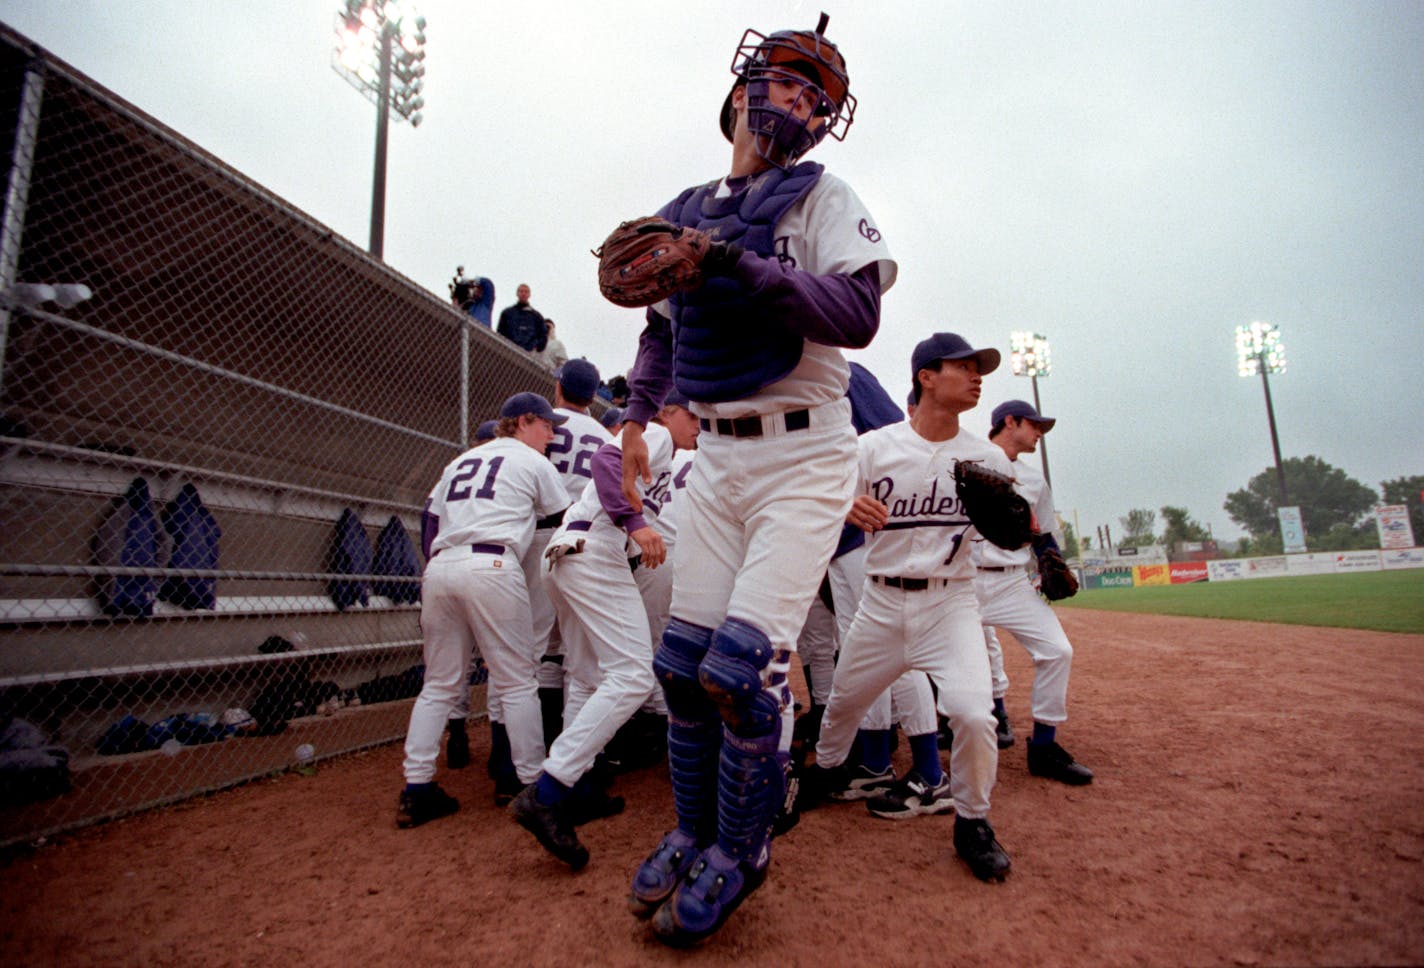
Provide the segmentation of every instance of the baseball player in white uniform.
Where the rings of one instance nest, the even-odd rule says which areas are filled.
[[[601,382],[597,367],[587,359],[579,358],[566,362],[559,370],[556,379],[554,404],[556,413],[568,419],[555,429],[555,439],[549,444],[548,457],[564,481],[571,504],[579,499],[591,479],[591,460],[597,451],[613,437],[588,410]],[[535,638],[543,650],[538,677],[546,750],[562,729],[565,686],[560,643],[554,608],[543,586],[546,569],[543,554],[560,521],[540,522],[523,563],[530,592]]]
[[[1032,706],[1034,725],[1027,752],[1030,774],[1081,786],[1092,782],[1093,774],[1056,742],[1056,730],[1067,719],[1067,694],[1073,650],[1053,610],[1034,588],[1034,549],[1057,545],[1051,532],[1057,520],[1051,492],[1041,472],[1020,457],[1034,452],[1039,439],[1053,427],[1057,420],[1041,416],[1029,402],[1012,399],[994,408],[990,438],[1012,462],[1016,490],[1027,500],[1042,531],[1032,545],[1011,552],[981,540],[975,546],[976,579],[975,583],[984,625],[1008,630],[1026,648],[1034,663]],[[1008,725],[1003,699],[1009,683],[1003,672],[1002,653],[991,654],[995,710],[1001,738]],[[998,653],[998,637],[985,634],[986,647]]]
[[[447,466],[426,503],[422,532],[427,561],[422,583],[421,627],[424,638],[425,681],[411,712],[403,766],[406,782],[398,803],[397,826],[413,827],[454,812],[459,804],[433,781],[442,731],[461,690],[468,691],[469,660],[477,640],[501,702],[516,771],[526,783],[537,778],[543,749],[535,676],[538,655],[533,638],[528,593],[520,561],[531,540],[536,519],[563,511],[569,502],[559,477],[543,453],[562,419],[538,393],[518,393],[503,403],[496,439],[462,454]]]
[[[800,157],[829,132],[839,139],[854,112],[843,57],[824,35],[825,17],[815,30],[744,34],[720,122],[733,152],[729,175],[689,189],[658,213],[670,221],[708,232],[721,253],[700,284],[650,309],[630,383],[624,430],[624,489],[636,505],[635,478],[650,481],[643,429],[674,383],[701,419],[698,453],[681,504],[671,617],[653,661],[669,710],[668,754],[678,824],[639,867],[631,886],[630,907],[666,944],[687,945],[711,935],[766,877],[773,822],[783,803],[791,730],[790,656],[850,505],[856,440],[845,395],[850,374],[838,347],[864,347],[878,329],[880,297],[897,272],[873,218],[845,183]]]
[[[462,769],[469,765],[470,757],[467,723],[470,710],[470,693],[467,687],[460,691],[447,723],[448,732],[446,744],[446,766],[450,769]],[[473,446],[478,447],[495,439],[498,420],[487,420],[478,425]],[[497,700],[491,695],[487,700],[487,710],[492,731],[497,719],[501,720],[498,725],[502,731],[502,718],[497,715]],[[508,740],[504,733],[504,748],[507,760]],[[491,780],[495,776],[491,765]]]
[[[576,870],[587,864],[589,854],[573,830],[580,817],[580,804],[599,791],[579,787],[605,745],[654,690],[650,631],[641,597],[628,564],[630,547],[638,549],[642,567],[657,569],[667,556],[661,537],[622,493],[621,452],[616,441],[602,448],[593,459],[594,480],[570,509],[545,551],[549,566],[546,586],[558,614],[571,686],[565,712],[567,725],[553,744],[537,778],[509,807],[514,819],[531,831],[549,852]],[[655,481],[643,493],[644,503],[669,482],[674,446],[690,447],[696,441],[698,425],[683,399],[663,405],[659,423],[650,424],[645,437]]]
[[[911,422],[891,424],[860,437],[859,492],[848,521],[868,531],[865,583],[859,609],[842,646],[831,697],[825,714],[815,764],[806,775],[807,802],[846,783],[844,765],[861,718],[878,695],[909,669],[923,670],[936,685],[940,710],[954,726],[950,784],[957,813],[954,832],[955,850],[978,878],[1002,880],[1011,865],[987,820],[997,763],[989,669],[974,592],[970,542],[977,534],[955,493],[954,470],[960,461],[979,461],[1007,475],[1011,467],[1001,451],[960,427],[959,415],[978,404],[982,377],[997,367],[1001,355],[994,349],[974,349],[957,334],[939,332],[915,346],[911,369],[918,398]]]

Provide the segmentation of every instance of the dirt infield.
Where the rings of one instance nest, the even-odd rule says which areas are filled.
[[[859,803],[812,811],[775,847],[772,876],[717,936],[695,952],[674,952],[651,940],[623,907],[628,876],[672,819],[666,774],[650,769],[620,778],[626,813],[581,829],[594,858],[583,873],[570,874],[491,804],[491,785],[479,767],[441,776],[463,805],[458,815],[409,832],[393,827],[401,752],[394,746],[323,763],[315,776],[287,775],[77,834],[10,858],[0,872],[0,963],[11,965],[533,964],[540,965],[748,964],[1161,965],[1397,965],[1424,961],[1424,637],[1075,610],[1061,613],[1076,651],[1065,745],[1098,775],[1092,787],[1072,789],[1028,776],[1021,742],[1001,755],[992,819],[1015,867],[1005,885],[981,885],[952,854],[949,816],[893,823],[871,818]],[[1029,724],[1027,657],[1006,635],[1010,714],[1022,736]],[[486,731],[474,730],[476,764],[484,762]]]

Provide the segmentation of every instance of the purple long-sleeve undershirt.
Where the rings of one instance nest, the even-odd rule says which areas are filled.
[[[601,505],[612,521],[630,535],[647,524],[641,512],[635,512],[623,491],[622,451],[615,443],[604,444],[595,454],[590,465],[594,482]]]
[[[830,346],[860,349],[869,344],[878,329],[880,313],[880,285],[878,264],[873,262],[852,273],[818,275],[795,269],[777,259],[764,258],[744,251],[735,265],[736,275],[747,285],[751,301],[784,321],[788,327],[808,340]],[[630,392],[625,419],[645,425],[654,416],[672,386],[672,338],[670,321],[649,309],[646,326],[640,337],[637,359],[627,376]]]

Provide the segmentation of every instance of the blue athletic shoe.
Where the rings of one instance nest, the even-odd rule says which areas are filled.
[[[675,947],[691,946],[715,933],[748,895],[758,888],[765,880],[769,857],[763,848],[764,863],[759,867],[726,855],[715,845],[703,852],[686,876],[677,886],[669,900],[657,909],[652,921],[653,932],[663,942]]]
[[[640,866],[634,875],[628,902],[631,913],[641,920],[648,920],[673,892],[677,885],[697,861],[701,852],[693,836],[678,828],[670,832]]]

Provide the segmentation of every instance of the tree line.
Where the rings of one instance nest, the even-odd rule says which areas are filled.
[[[1379,538],[1372,510],[1379,504],[1407,506],[1416,544],[1424,539],[1424,474],[1382,481],[1378,492],[1316,456],[1283,459],[1282,466],[1289,506],[1299,506],[1309,551],[1335,551],[1379,548]],[[1218,546],[1223,555],[1244,557],[1279,554],[1284,551],[1277,513],[1281,503],[1276,468],[1270,467],[1250,479],[1246,486],[1227,495],[1223,507],[1234,522],[1248,533],[1231,547]],[[1162,531],[1157,530],[1158,513],[1150,509],[1133,509],[1118,520],[1122,530],[1114,541],[1110,535],[1082,536],[1083,548],[1099,547],[1105,538],[1115,547],[1139,547],[1156,544],[1166,545],[1173,558],[1180,544],[1213,540],[1209,530],[1196,521],[1185,507],[1168,505],[1161,508]],[[1065,535],[1070,556],[1079,552],[1077,537],[1068,526]]]

